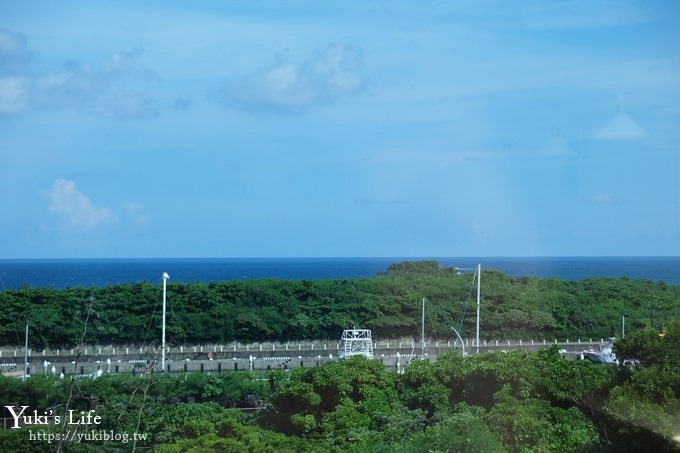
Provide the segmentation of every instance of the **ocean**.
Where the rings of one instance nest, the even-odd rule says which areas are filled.
[[[28,287],[52,288],[59,289],[71,287],[101,287],[124,283],[149,282],[160,282],[162,273],[167,272],[172,280],[186,283],[267,278],[301,280],[364,278],[386,271],[392,263],[430,259],[438,260],[443,267],[472,268],[479,264],[485,269],[495,269],[514,277],[531,276],[577,281],[593,277],[643,279],[665,282],[672,285],[680,285],[680,257],[528,257],[464,258],[445,257],[441,258],[261,258],[121,259],[0,259],[0,291]]]

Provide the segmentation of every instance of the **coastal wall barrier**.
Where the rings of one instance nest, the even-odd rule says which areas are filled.
[[[195,372],[220,373],[229,371],[287,369],[318,366],[337,357],[340,342],[319,340],[281,343],[243,343],[189,345],[166,347],[166,373]],[[57,376],[72,374],[87,375],[106,373],[137,373],[158,372],[162,371],[160,347],[97,345],[79,348],[28,350],[29,374],[49,374]],[[374,358],[389,367],[401,367],[414,358],[419,358],[434,361],[438,355],[455,349],[462,352],[460,341],[447,340],[417,341],[409,339],[375,341],[373,345]],[[575,358],[578,353],[585,350],[598,350],[608,342],[603,339],[595,340],[481,340],[478,349],[474,339],[463,339],[466,354],[490,352],[505,352],[515,350],[525,350],[536,351],[556,344],[565,357]],[[24,365],[24,347],[0,347],[0,372],[12,375],[23,375]]]

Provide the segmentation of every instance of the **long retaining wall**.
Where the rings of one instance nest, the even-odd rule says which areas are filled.
[[[166,371],[171,373],[192,372],[218,373],[231,371],[284,369],[317,366],[336,357],[340,342],[323,340],[280,343],[252,343],[210,344],[170,347],[166,349]],[[61,349],[29,350],[28,358],[29,374],[51,374],[57,376],[64,374],[91,375],[98,373],[146,373],[152,371],[158,372],[162,371],[160,347],[120,346],[109,345],[105,346],[87,346],[80,349]],[[389,367],[399,367],[416,357],[435,361],[437,355],[451,350],[455,347],[461,352],[461,345],[451,340],[422,342],[409,339],[375,341],[373,345],[374,358]],[[465,339],[465,353],[470,354],[496,351],[527,350],[539,350],[554,344],[558,346],[565,356],[574,356],[581,351],[591,349],[598,350],[607,342],[603,339],[583,341],[579,340],[482,340],[478,349],[473,339]],[[1,347],[0,352],[0,372],[12,375],[23,375],[24,365],[24,347]]]

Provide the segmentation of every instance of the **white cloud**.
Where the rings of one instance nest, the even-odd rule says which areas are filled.
[[[154,71],[146,68],[140,63],[142,52],[138,50],[115,52],[98,64],[82,63],[68,60],[59,68],[38,73],[30,70],[28,64],[32,55],[28,49],[25,37],[10,31],[0,29],[0,115],[16,115],[37,109],[72,109],[80,112],[129,119],[159,116],[158,102],[150,92],[150,85],[161,79]]]
[[[193,102],[193,98],[186,96],[179,96],[174,100],[172,104],[172,108],[175,110],[186,110],[190,108]]]
[[[28,88],[29,90],[28,82],[25,78],[19,77],[0,77],[0,115],[15,115],[24,112],[28,107]]]
[[[0,116],[8,115],[16,115],[24,112],[29,108],[30,80],[24,74],[31,57],[31,53],[28,49],[26,39],[23,35],[17,34],[5,29],[0,29]]]
[[[22,35],[14,33],[8,30],[0,29],[0,74],[19,74],[24,71],[31,57],[31,52],[28,50],[26,38]]]
[[[365,83],[361,73],[361,56],[353,47],[343,44],[332,44],[303,63],[287,62],[287,54],[281,55],[272,66],[246,79],[228,81],[223,85],[220,99],[225,106],[247,109],[259,109],[283,112],[298,112],[317,105],[331,103],[337,100],[360,92]]]
[[[55,213],[64,221],[66,225],[77,229],[90,230],[116,223],[119,219],[108,207],[98,208],[93,205],[89,197],[77,190],[74,182],[64,179],[55,180],[51,189],[46,195],[50,202],[49,207],[49,211]]]
[[[593,202],[598,203],[610,203],[614,202],[615,199],[613,194],[609,193],[600,193],[595,195],[592,199]]]
[[[482,225],[477,221],[473,221],[471,227],[472,232],[472,236],[474,240],[479,242],[484,240],[484,237]]]
[[[128,92],[116,94],[113,98],[111,105],[111,111],[117,118],[126,119],[157,117],[160,113],[156,99],[149,95],[142,93]]]
[[[120,118],[133,118],[154,117],[159,115],[158,102],[149,94],[145,84],[159,80],[157,74],[139,65],[140,50],[127,52],[115,52],[105,61],[99,65],[82,64],[72,61],[66,61],[60,70],[35,77],[32,98],[35,106],[46,108],[69,108],[83,112],[111,115]]]
[[[145,212],[145,208],[143,203],[138,202],[127,202],[129,203],[124,203],[123,207],[127,215],[131,218],[133,222],[139,225],[144,225],[148,223],[148,217]]]

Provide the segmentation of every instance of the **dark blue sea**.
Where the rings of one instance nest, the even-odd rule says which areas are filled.
[[[273,258],[141,259],[0,259],[0,291],[25,287],[61,288],[76,287],[100,287],[123,283],[150,282],[160,282],[162,273],[167,272],[172,280],[187,283],[268,278],[302,280],[339,279],[370,277],[387,270],[392,263],[425,259],[436,259],[443,267],[472,268],[479,264],[485,269],[495,269],[514,277],[531,276],[569,280],[580,280],[593,277],[646,279],[680,286],[680,257],[567,257],[469,258]]]

